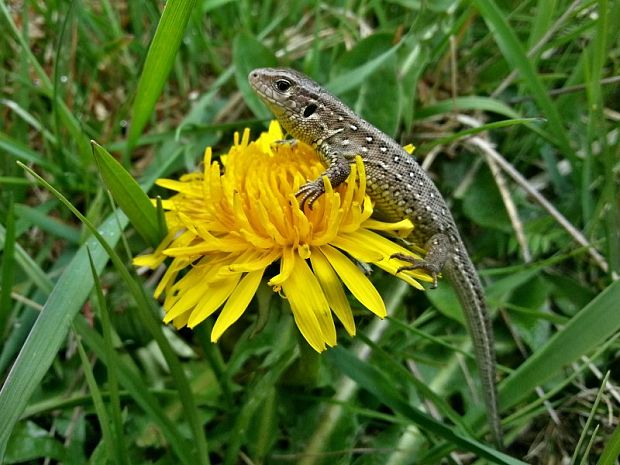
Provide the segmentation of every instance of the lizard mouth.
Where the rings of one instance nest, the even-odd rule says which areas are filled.
[[[262,73],[262,68],[258,68],[250,72],[248,76],[248,80],[251,86],[255,91],[261,93],[259,94],[264,94],[264,84],[261,83],[261,78],[264,73]]]
[[[275,94],[269,83],[269,68],[257,68],[250,72],[248,76],[248,79],[250,86],[254,91],[272,111],[277,112],[277,108],[271,108],[273,103],[276,101]]]

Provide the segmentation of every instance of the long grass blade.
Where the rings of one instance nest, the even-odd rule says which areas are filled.
[[[181,435],[178,427],[167,416],[157,399],[149,390],[144,388],[144,383],[139,374],[139,369],[127,360],[116,359],[119,382],[131,396],[133,400],[145,411],[169,443],[171,448],[180,462],[185,465],[193,465],[197,462],[191,453],[191,446],[185,437]],[[83,318],[79,317],[74,320],[74,327],[84,342],[103,362],[107,363],[104,339],[91,328]]]
[[[568,135],[557,107],[553,104],[532,63],[529,59],[520,41],[514,31],[510,26],[505,16],[496,3],[490,0],[474,0],[475,4],[487,23],[504,57],[512,67],[519,71],[524,82],[528,87],[549,123],[550,129],[564,155],[574,162],[576,161],[576,156],[571,146]]]
[[[393,383],[386,378],[385,374],[372,365],[356,358],[347,350],[337,347],[326,354],[337,367],[383,403],[408,419],[424,430],[434,434],[465,450],[472,452],[497,464],[514,465],[524,465],[524,463],[505,454],[491,448],[474,439],[465,436],[454,429],[439,422],[425,413],[413,407],[400,395],[395,391]]]
[[[500,385],[500,408],[505,410],[516,404],[531,394],[535,388],[559,373],[562,368],[593,350],[620,329],[620,319],[618,313],[620,298],[620,281],[615,281],[576,315],[570,321],[565,327],[551,338],[538,350],[532,355]]]
[[[131,123],[128,135],[128,154],[132,150],[150,118],[154,108],[173,65],[176,54],[180,46],[191,14],[197,0],[169,0],[166,4],[147,54],[146,60],[140,77],[131,113]]]
[[[7,443],[14,426],[27,404],[34,391],[39,388],[40,383],[64,341],[73,319],[86,300],[93,285],[92,275],[89,271],[87,248],[91,251],[94,263],[98,273],[102,271],[108,259],[106,252],[95,238],[91,238],[80,248],[54,287],[5,381],[0,392],[0,409],[3,419],[0,423],[0,462],[5,451]],[[105,236],[110,244],[115,244],[120,238],[121,230],[127,223],[126,217],[117,218],[113,214],[99,228],[100,233]]]
[[[20,165],[42,184],[88,228],[105,251],[132,295],[137,304],[136,309],[141,321],[158,345],[169,367],[179,391],[179,396],[192,431],[196,448],[195,459],[199,464],[208,465],[209,459],[206,439],[198,416],[193,394],[186,376],[180,363],[162,332],[160,323],[154,317],[157,310],[153,302],[146,297],[144,290],[131,275],[118,255],[92,223],[82,214],[58,191],[28,167]]]
[[[105,348],[105,356],[103,359],[107,368],[109,400],[112,422],[109,439],[113,444],[111,451],[110,458],[114,458],[114,462],[119,465],[126,465],[128,456],[124,438],[117,370],[118,360],[114,351],[111,325],[108,310],[99,278],[96,272],[95,266],[89,252],[89,263],[95,286],[96,307],[100,316]]]
[[[91,396],[93,400],[93,404],[99,421],[99,425],[101,429],[102,439],[110,462],[114,457],[116,463],[119,463],[115,448],[115,441],[114,441],[108,413],[105,406],[101,392],[93,373],[92,367],[82,344],[78,338],[77,347],[86,381],[88,385]]]
[[[598,462],[597,461],[597,465],[616,465],[618,457],[620,457],[620,424],[616,426],[616,427],[613,433],[605,445]]]
[[[15,270],[14,265],[15,241],[15,225],[13,196],[10,194],[5,225],[6,223],[6,233],[4,241],[4,250],[2,256],[2,262],[0,270],[0,340],[4,339],[7,323],[11,315],[11,310],[12,304],[11,293],[14,281]]]

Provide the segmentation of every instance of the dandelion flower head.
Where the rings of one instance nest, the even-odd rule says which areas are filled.
[[[355,325],[350,304],[345,292],[345,286],[360,304],[381,318],[386,316],[385,305],[379,293],[354,260],[373,264],[422,290],[419,280],[429,282],[433,280],[423,269],[396,273],[404,263],[389,257],[395,253],[414,254],[381,234],[407,235],[413,229],[409,220],[386,224],[371,218],[373,206],[365,191],[365,171],[359,156],[346,182],[334,189],[324,177],[326,192],[311,206],[301,208],[295,194],[308,180],[316,179],[325,169],[314,149],[302,143],[281,143],[284,134],[276,121],[256,141],[250,141],[250,132],[246,129],[241,137],[236,132],[234,143],[227,154],[214,161],[210,147],[204,153],[204,171],[183,175],[179,180],[161,179],[156,184],[177,193],[163,202],[168,233],[154,253],[134,258],[134,265],[156,268],[170,256],[172,260],[155,290],[156,297],[164,294],[165,323],[172,322],[177,328],[185,326],[192,328],[219,310],[219,314],[210,337],[214,343],[247,309],[269,265],[279,262],[279,272],[269,278],[268,284],[287,299],[297,326],[308,343],[319,352],[336,344],[335,316],[350,335],[355,335]]]

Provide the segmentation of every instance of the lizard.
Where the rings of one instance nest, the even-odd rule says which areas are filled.
[[[435,184],[416,160],[393,139],[366,121],[316,82],[298,71],[286,68],[259,68],[249,72],[248,79],[253,90],[272,112],[286,131],[294,138],[314,147],[326,169],[321,176],[304,184],[295,195],[300,198],[300,206],[307,204],[311,208],[313,202],[325,192],[323,177],[326,176],[334,187],[344,182],[350,173],[351,163],[358,154],[362,158],[366,173],[367,192],[383,220],[398,221],[408,217],[415,226],[410,241],[424,246],[426,253],[423,260],[417,260],[408,255],[396,254],[391,256],[409,263],[398,271],[420,268],[426,270],[433,278],[432,288],[437,286],[437,276],[440,272],[447,277],[454,287],[464,311],[467,326],[472,338],[490,430],[497,447],[502,447],[502,430],[499,416],[496,383],[496,359],[493,332],[486,305],[482,285],[448,207]]]

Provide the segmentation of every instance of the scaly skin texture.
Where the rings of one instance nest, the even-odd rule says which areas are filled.
[[[411,240],[425,247],[427,251],[424,261],[416,261],[411,256],[397,256],[411,263],[406,269],[423,268],[434,276],[443,271],[455,288],[465,313],[467,324],[474,343],[476,358],[484,392],[484,397],[490,429],[496,444],[501,447],[502,434],[497,405],[495,350],[492,329],[486,307],[482,286],[446,203],[433,182],[413,158],[394,140],[357,115],[343,103],[305,75],[290,69],[260,68],[249,73],[249,80],[252,87],[274,114],[287,132],[295,138],[314,147],[327,167],[324,174],[335,187],[345,181],[350,171],[350,164],[357,155],[361,156],[365,166],[368,192],[381,219],[397,222],[407,217],[416,225]],[[297,194],[302,203],[312,204],[324,191],[322,176],[303,186]]]

